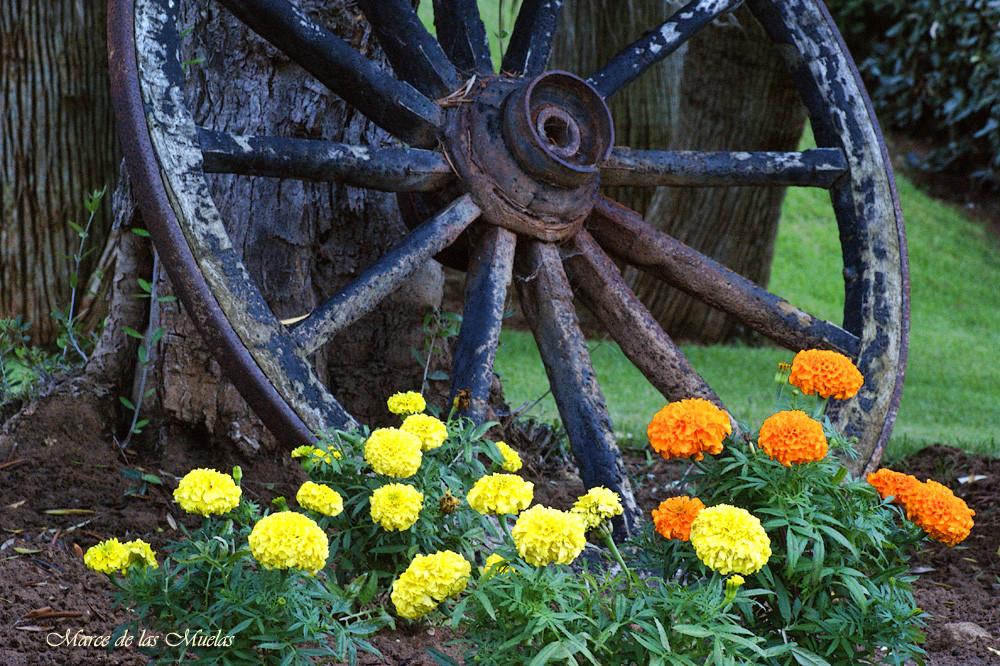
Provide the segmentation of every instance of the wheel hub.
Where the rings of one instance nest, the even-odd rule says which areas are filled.
[[[456,170],[488,223],[506,228],[516,233],[548,242],[557,242],[573,236],[591,210],[599,182],[599,167],[611,149],[614,134],[610,112],[596,90],[582,79],[566,72],[552,71],[528,81],[505,78],[490,79],[482,89],[470,94],[470,100],[453,108],[447,134],[447,148]]]

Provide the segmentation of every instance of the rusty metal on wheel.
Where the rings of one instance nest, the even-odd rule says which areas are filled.
[[[874,116],[850,57],[820,0],[747,0],[748,7],[783,55],[807,106],[818,148],[798,152],[672,151],[617,147],[606,101],[712,21],[742,4],[739,0],[694,0],[586,78],[546,69],[562,1],[524,0],[498,75],[492,66],[486,32],[473,0],[436,0],[436,38],[427,33],[408,0],[358,1],[396,74],[388,74],[286,0],[218,0],[249,27],[399,141],[397,147],[375,148],[301,139],[237,136],[198,126],[183,102],[175,0],[111,0],[109,25],[113,86],[123,144],[142,212],[178,295],[247,401],[273,433],[292,444],[311,441],[316,430],[357,424],[314,373],[308,355],[370,311],[430,257],[450,257],[468,271],[464,310],[452,373],[452,394],[467,396],[465,416],[484,419],[504,307],[512,282],[517,288],[586,486],[606,485],[622,495],[627,512],[617,529],[627,533],[638,514],[575,309],[575,297],[591,311],[636,366],[668,401],[695,396],[722,403],[623,280],[617,263],[631,264],[735,317],[751,329],[789,349],[834,349],[854,358],[867,381],[859,394],[828,412],[837,427],[859,442],[857,471],[878,464],[899,407],[908,338],[909,286],[904,232],[892,172]],[[407,212],[427,211],[400,242],[301,322],[286,327],[271,311],[240,260],[209,193],[204,174],[212,172],[332,181],[398,193]],[[817,318],[647,224],[640,215],[599,194],[600,185],[709,187],[759,185],[819,187],[829,190],[842,241],[846,310],[841,325]]]

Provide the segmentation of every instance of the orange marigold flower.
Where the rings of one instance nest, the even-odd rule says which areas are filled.
[[[903,505],[908,494],[912,492],[915,487],[922,484],[914,476],[883,468],[867,475],[866,479],[877,491],[882,499],[893,495],[893,503]]]
[[[958,544],[969,535],[974,524],[972,517],[976,514],[962,499],[957,497],[949,488],[929,479],[926,483],[916,485],[905,499],[906,516],[924,530],[931,538],[950,546]]]
[[[785,466],[821,460],[826,456],[828,448],[822,425],[802,411],[795,410],[779,412],[767,418],[761,426],[758,438],[758,444],[765,453]]]
[[[667,539],[677,539],[688,542],[690,536],[691,524],[700,512],[706,508],[702,501],[696,498],[682,496],[670,498],[661,502],[658,508],[651,511],[656,531]]]
[[[655,414],[647,429],[647,434],[653,449],[667,459],[674,457],[688,458],[694,456],[695,460],[702,460],[704,452],[715,454],[722,452],[724,438],[732,432],[729,415],[705,399],[684,399],[667,405]]]
[[[864,378],[849,358],[834,351],[822,350],[805,350],[799,352],[794,358],[788,382],[798,388],[806,395],[818,394],[823,398],[846,399],[854,396],[862,386]]]

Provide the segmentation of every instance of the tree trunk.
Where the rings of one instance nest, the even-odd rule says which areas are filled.
[[[119,160],[110,105],[105,33],[106,10],[104,2],[65,2],[58,0],[5,0],[0,3],[0,34],[3,46],[0,68],[3,92],[0,101],[0,158],[2,165],[3,218],[0,227],[0,318],[20,315],[32,323],[32,344],[52,345],[59,330],[51,311],[65,311],[71,300],[70,276],[74,263],[68,258],[79,250],[81,240],[69,222],[85,226],[88,215],[82,203],[86,195],[105,186],[113,188]],[[89,231],[88,248],[98,250],[85,259],[78,275],[80,292],[87,284],[111,224],[109,195]]]
[[[244,262],[279,319],[306,314],[392,246],[405,230],[391,195],[343,186],[288,180],[217,175],[211,181],[213,195],[235,246],[243,249]],[[216,5],[186,2],[181,14],[181,27],[189,30],[182,43],[182,61],[189,61],[187,100],[199,126],[236,133],[324,139],[354,144],[383,145],[391,141],[386,134]],[[334,394],[362,423],[376,425],[389,419],[384,399],[394,391],[420,389],[422,367],[412,358],[411,348],[421,348],[420,322],[429,308],[440,304],[443,278],[438,263],[429,261],[422,271],[372,313],[315,355],[319,376],[335,387]],[[150,385],[156,389],[154,411],[163,415],[159,430],[164,446],[193,435],[232,441],[247,453],[274,443],[222,373],[177,302],[154,306],[150,327],[166,329],[148,367]],[[377,60],[375,40],[348,3],[315,1],[298,4],[350,43]],[[162,269],[157,272],[157,288],[166,294],[170,288]]]
[[[717,150],[796,150],[806,115],[782,62],[747,9],[740,8],[730,16],[705,28],[687,44],[686,52],[675,53],[612,99],[617,144],[639,148]],[[661,188],[641,196],[618,192],[608,193],[644,216],[648,222],[758,283],[767,285],[784,188]],[[642,33],[668,18],[675,10],[650,0],[619,0],[615,2],[568,1],[558,58],[552,64],[587,75]],[[737,321],[631,268],[624,273],[635,291],[672,337],[709,343],[732,339],[742,334]],[[578,27],[595,24],[593,31]]]
[[[41,387],[41,393],[0,426],[0,448],[10,456],[20,447],[22,453],[38,463],[45,460],[64,465],[67,451],[80,452],[84,458],[103,466],[114,464],[121,452],[111,445],[108,437],[121,396],[131,378],[136,361],[139,342],[124,332],[128,329],[141,329],[148,319],[148,300],[135,298],[140,291],[140,281],[150,279],[152,259],[148,240],[128,231],[138,220],[131,202],[127,172],[122,168],[119,186],[110,198],[115,212],[112,237],[117,239],[112,248],[114,271],[108,291],[107,314],[97,348],[86,363],[83,372],[63,378],[55,384]]]

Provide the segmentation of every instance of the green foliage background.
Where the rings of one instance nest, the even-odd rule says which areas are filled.
[[[936,171],[943,170],[968,175],[996,190],[1000,185],[1000,77],[1000,4],[994,0],[956,0],[943,4],[936,0],[914,0],[903,3],[890,0],[830,0],[829,6],[858,64],[882,123],[922,139],[930,139],[936,147],[925,159],[913,161],[920,167]]]

